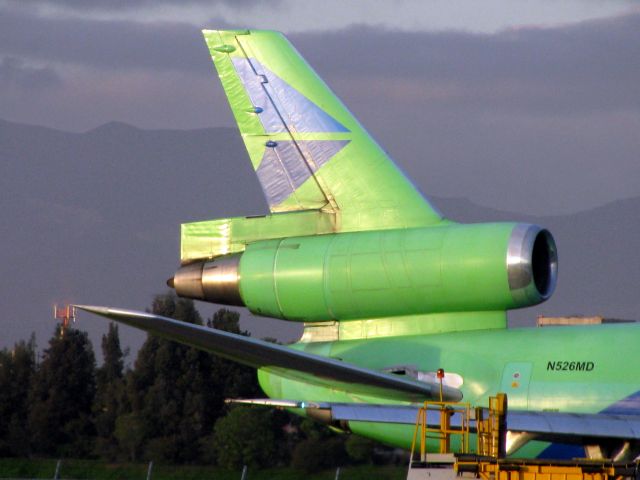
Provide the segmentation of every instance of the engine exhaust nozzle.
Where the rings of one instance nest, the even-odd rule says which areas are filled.
[[[229,305],[244,306],[244,303],[240,295],[239,286],[240,277],[238,268],[241,254],[231,254],[203,262],[195,262],[182,266],[173,277],[167,280],[167,285],[175,289],[177,294],[182,297],[196,299],[214,303]]]

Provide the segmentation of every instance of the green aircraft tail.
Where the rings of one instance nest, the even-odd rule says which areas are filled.
[[[332,231],[353,231],[424,226],[437,224],[443,219],[423,197],[281,33],[269,31],[230,31],[204,30],[204,36],[248,152],[272,213],[317,210],[332,216]],[[283,230],[282,236],[292,234]]]
[[[182,225],[182,266],[169,283],[179,295],[222,304],[243,305],[256,314],[294,321],[330,324],[310,327],[305,337],[319,339],[409,335],[478,328],[504,328],[506,310],[535,304],[547,299],[556,287],[557,257],[553,238],[546,230],[534,225],[510,223],[463,225],[444,219],[430,205],[309,66],[281,33],[266,31],[205,31],[205,39],[270,209],[270,215],[213,220]],[[348,325],[335,325],[343,321],[354,322]]]

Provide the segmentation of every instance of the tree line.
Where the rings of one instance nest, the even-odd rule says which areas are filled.
[[[226,405],[224,399],[262,397],[255,370],[193,348],[149,335],[130,366],[125,365],[126,352],[121,347],[117,325],[111,323],[101,342],[103,361],[99,367],[87,333],[73,328],[62,329],[58,325],[39,361],[34,336],[0,352],[0,457],[57,457],[102,459],[106,461],[153,461],[177,464],[216,464],[226,468],[237,468],[245,464],[256,468],[289,465],[309,471],[353,463],[367,462],[373,460],[374,444],[359,437],[341,435],[313,422],[276,409]],[[204,322],[191,300],[166,294],[155,297],[151,309],[153,313],[242,335],[249,335],[239,329],[239,314],[222,308]]]

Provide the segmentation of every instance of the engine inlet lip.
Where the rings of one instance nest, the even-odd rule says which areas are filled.
[[[507,268],[509,288],[515,301],[522,305],[526,304],[531,305],[539,303],[549,298],[553,293],[556,287],[558,266],[557,251],[554,239],[549,231],[536,225],[524,224],[518,224],[514,228],[510,237],[507,250]]]

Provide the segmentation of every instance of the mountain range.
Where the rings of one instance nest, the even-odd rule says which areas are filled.
[[[0,120],[0,177],[2,234],[0,238],[2,335],[0,347],[6,347],[34,332],[41,348],[53,330],[52,304],[70,302],[144,309],[150,304],[154,294],[167,291],[164,281],[174,273],[179,261],[179,223],[231,216],[267,214],[264,198],[236,129],[214,128],[195,130],[144,130],[116,121],[83,133],[72,133]],[[542,224],[554,234],[559,250],[559,282],[555,295],[543,305],[510,313],[511,326],[533,325],[537,315],[600,315],[634,320],[640,316],[640,197],[623,199],[586,211],[563,215],[537,217],[510,211],[507,204],[502,212],[477,205],[463,197],[429,198],[447,217],[464,222],[512,220]],[[301,333],[300,325],[256,317],[242,310],[242,325],[256,336],[275,336],[287,342]],[[82,314],[79,325],[95,340],[107,329],[104,321]],[[124,341],[135,350],[145,335],[122,326]],[[200,304],[202,315],[209,315],[216,307]]]

